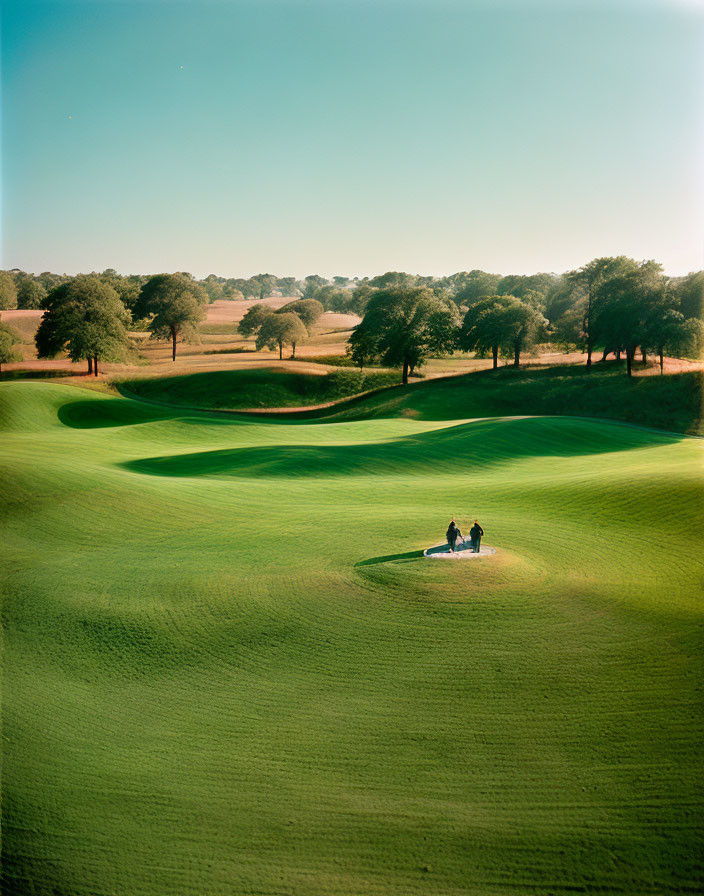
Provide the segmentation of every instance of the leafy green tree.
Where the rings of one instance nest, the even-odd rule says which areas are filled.
[[[470,307],[481,299],[497,294],[498,285],[501,279],[501,275],[489,273],[476,269],[469,272],[460,272],[450,277],[455,287],[455,300],[459,306],[463,305]]]
[[[375,276],[369,281],[369,285],[377,289],[387,290],[396,289],[407,289],[415,285],[418,279],[418,276],[404,272],[390,271],[383,274]]]
[[[637,262],[625,256],[596,258],[577,270],[569,272],[564,276],[572,288],[576,308],[573,316],[580,321],[576,341],[587,353],[587,367],[591,367],[595,338],[593,323],[593,313],[595,297],[601,286],[611,279],[617,278],[637,269]]]
[[[333,279],[333,285],[338,289],[343,289],[347,287],[350,281],[348,277],[342,276],[334,276]]]
[[[277,314],[292,312],[298,315],[309,333],[311,328],[323,314],[324,310],[322,303],[315,299],[300,299],[286,304],[276,312]]]
[[[328,285],[328,280],[319,275],[310,275],[305,277],[304,286],[303,298],[316,298],[317,291],[322,287]]]
[[[46,310],[35,336],[35,340],[39,357],[53,357],[65,350],[73,361],[88,360],[88,372],[98,375],[100,360],[119,360],[123,355],[127,340],[128,313],[115,290],[95,274],[77,276],[55,288],[46,299]]]
[[[687,326],[688,322],[682,314],[671,307],[661,311],[661,307],[657,306],[658,313],[652,315],[650,320],[646,322],[647,332],[646,338],[649,346],[653,348],[659,358],[660,373],[664,374],[664,358],[666,350],[675,355],[685,348],[689,340],[690,332]]]
[[[68,281],[70,278],[65,275],[60,275],[49,272],[41,272],[36,278],[39,283],[43,286],[47,293],[49,293],[58,286]]]
[[[533,347],[539,339],[547,334],[548,322],[541,312],[526,302],[510,295],[508,298],[512,300],[505,308],[502,315],[502,325],[504,329],[503,345],[514,354],[514,367],[519,367],[521,353]]]
[[[179,336],[192,339],[197,337],[197,328],[205,313],[204,309],[208,302],[208,295],[200,284],[183,273],[153,275],[143,286],[133,312],[135,319],[147,319],[152,338],[160,340],[170,339],[172,343],[172,360],[175,361],[177,340]]]
[[[270,296],[277,282],[277,278],[271,274],[259,274],[249,279],[251,282],[257,284],[259,288],[259,292],[258,294],[260,301]]]
[[[377,334],[368,327],[364,328],[360,325],[355,328],[350,337],[347,345],[346,354],[361,371],[364,367],[368,367],[379,358],[379,347]]]
[[[704,271],[698,271],[681,278],[677,278],[673,283],[674,293],[677,297],[679,310],[685,318],[695,318],[700,320],[704,319]]]
[[[209,274],[201,283],[208,296],[209,303],[211,304],[216,301],[224,299],[223,285],[220,278],[213,274]]]
[[[248,296],[254,296],[259,294],[259,285],[242,278],[228,278],[222,283],[223,298],[230,300],[239,300],[244,299]]]
[[[283,346],[289,343],[292,347],[292,357],[295,358],[296,345],[307,338],[308,333],[303,323],[296,313],[288,312],[281,314],[270,314],[262,323],[256,338],[256,346],[259,351],[265,346],[273,351],[278,345],[279,353],[279,359],[283,359]]]
[[[625,350],[628,376],[632,376],[632,366],[638,346],[647,346],[652,332],[658,321],[658,315],[662,319],[667,308],[665,298],[665,285],[660,265],[651,260],[636,266],[635,270],[603,281],[595,292],[591,315],[592,332],[594,337],[607,347],[611,346],[618,350]]]
[[[368,282],[361,282],[352,290],[352,294],[349,300],[348,311],[355,314],[363,315],[367,305],[372,296],[378,291],[375,288],[370,286]]]
[[[402,366],[402,383],[407,384],[410,373],[421,366],[430,354],[442,354],[453,350],[456,344],[457,328],[457,312],[454,306],[450,307],[436,298],[428,289],[416,287],[379,290],[370,298],[362,321],[352,333],[349,342],[351,357],[358,359],[373,348],[373,356],[380,357],[387,366]]]
[[[303,291],[299,282],[296,278],[292,276],[279,278],[276,282],[276,288],[280,290],[282,296],[292,296],[298,293],[302,294]]]
[[[509,275],[501,277],[497,286],[496,293],[503,295],[512,295],[527,302],[527,293],[538,294],[542,297],[537,307],[545,308],[545,298],[553,287],[557,279],[556,275],[547,273],[538,273],[531,275]],[[534,298],[530,304],[536,304]]]
[[[246,338],[256,335],[266,319],[274,313],[273,309],[269,306],[259,303],[250,306],[238,325],[238,330],[240,334]]]
[[[499,366],[499,354],[501,350],[508,342],[507,336],[506,315],[507,310],[513,301],[520,301],[512,296],[504,296],[494,295],[478,299],[469,309],[464,317],[458,339],[460,347],[466,351],[474,351],[482,355],[491,353],[494,370]]]
[[[17,291],[15,279],[11,273],[7,271],[0,271],[0,310],[5,310],[17,308]]]
[[[23,274],[17,276],[17,307],[20,309],[36,310],[41,308],[46,298],[47,293],[42,284],[34,279],[31,275]]]
[[[2,373],[2,364],[22,360],[21,354],[15,350],[14,346],[17,340],[14,334],[10,329],[0,322],[0,373]]]

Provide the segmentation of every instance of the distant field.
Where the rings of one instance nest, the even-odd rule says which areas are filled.
[[[3,485],[3,893],[50,896],[290,896],[466,896],[693,893],[702,890],[704,831],[702,674],[704,497],[701,440],[579,418],[502,419],[509,398],[497,402],[490,420],[466,420],[491,408],[485,373],[461,380],[429,382],[360,401],[326,421],[200,414],[43,382],[0,382],[0,475]],[[440,540],[453,513],[464,530],[478,516],[497,555],[473,563],[436,563],[420,558],[421,549]],[[532,389],[515,376],[516,401]]]

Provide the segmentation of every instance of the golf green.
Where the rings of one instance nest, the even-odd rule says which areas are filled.
[[[232,894],[451,894],[674,893],[699,891],[704,883],[702,712],[703,446],[701,440],[588,419],[548,417],[469,419],[452,414],[452,389],[424,383],[421,400],[436,413],[414,413],[411,389],[401,415],[385,416],[377,398],[368,420],[359,402],[350,420],[261,419],[182,411],[45,382],[0,383],[0,476],[2,480],[3,700],[3,892],[59,896],[222,896]],[[478,517],[496,554],[479,562],[439,563],[422,558],[422,548],[441,540],[452,515],[463,529]]]

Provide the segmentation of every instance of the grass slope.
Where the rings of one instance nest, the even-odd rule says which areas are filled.
[[[374,406],[371,419],[285,422],[189,413],[46,383],[0,383],[0,474],[3,490],[4,704],[3,892],[59,896],[202,896],[227,894],[328,894],[683,893],[702,887],[702,530],[702,442],[592,421],[560,418],[466,422],[465,409],[450,419],[448,384],[439,384],[434,405]],[[499,553],[488,562],[437,564],[418,558],[419,551],[442,536],[450,513],[464,526],[478,515]],[[430,395],[417,386],[402,395]]]
[[[488,417],[500,415],[570,415],[619,420],[645,426],[685,433],[704,433],[702,414],[704,399],[702,388],[704,380],[700,371],[673,374],[627,377],[621,364],[596,364],[590,371],[580,365],[566,365],[537,369],[504,367],[495,371],[487,370],[415,384],[409,389],[400,387],[372,396],[351,400],[334,409],[317,412],[316,416],[338,419],[408,416],[429,420],[449,420],[458,417]]]
[[[390,385],[398,381],[398,375],[393,372],[380,372],[362,373],[356,370],[339,370],[321,374],[303,374],[287,372],[273,368],[255,369],[225,370],[176,376],[121,380],[118,384],[123,394],[184,407],[195,407],[207,409],[221,409],[294,407],[326,403],[364,391]]]

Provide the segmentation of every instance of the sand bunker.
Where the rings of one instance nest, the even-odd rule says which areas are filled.
[[[446,541],[428,548],[423,552],[425,557],[433,559],[479,559],[496,553],[496,548],[482,544],[479,553],[472,552],[471,543],[468,539],[466,542],[460,542],[456,544],[454,553],[451,552]]]

